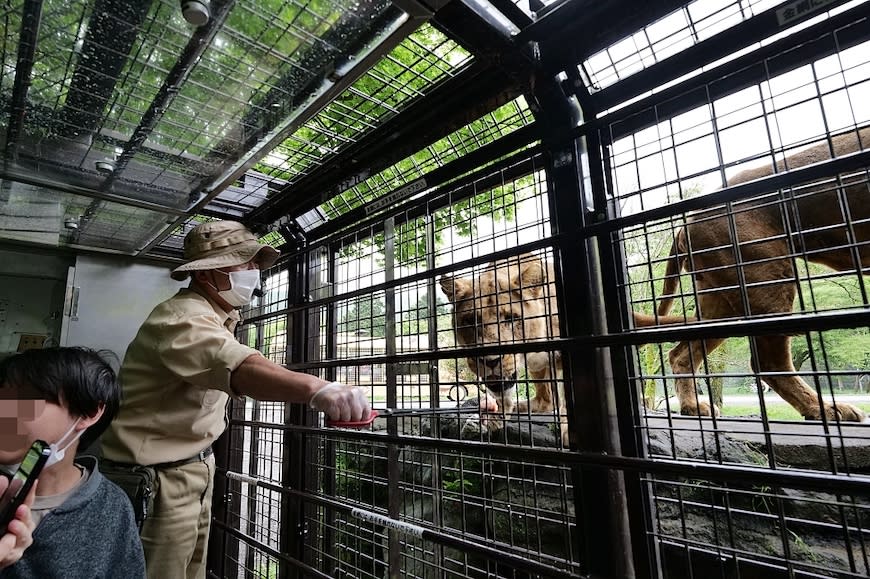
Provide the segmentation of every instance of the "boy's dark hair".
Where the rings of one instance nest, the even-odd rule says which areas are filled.
[[[2,391],[10,387],[17,390],[21,398],[34,398],[65,406],[71,415],[76,417],[93,416],[99,409],[101,402],[105,408],[102,417],[82,434],[78,448],[85,449],[104,432],[118,412],[121,400],[121,391],[115,372],[103,356],[115,354],[79,347],[58,347],[52,348],[27,350],[0,361],[0,396],[10,393]]]

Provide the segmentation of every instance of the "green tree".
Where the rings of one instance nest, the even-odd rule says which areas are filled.
[[[370,295],[358,298],[343,312],[339,316],[338,329],[339,333],[358,333],[374,337],[384,337],[386,329],[385,308],[384,300]]]
[[[432,318],[429,307],[427,295],[422,294],[413,308],[406,311],[402,314],[401,329],[401,335],[426,334],[429,330],[429,323]],[[450,310],[446,301],[439,292],[436,296],[436,306],[435,311],[436,323],[439,329],[445,329],[440,321],[445,320],[449,323]]]

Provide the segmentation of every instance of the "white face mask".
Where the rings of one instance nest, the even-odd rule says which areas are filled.
[[[63,440],[67,438],[73,431],[77,424],[80,422],[81,418],[77,418],[76,420],[66,432],[57,442],[49,445],[52,452],[45,465],[45,469],[63,460],[65,456],[66,449],[82,436],[86,429],[84,429],[79,432],[73,437],[60,449],[59,446]]]
[[[235,307],[240,307],[249,304],[253,298],[253,293],[260,285],[260,270],[256,269],[227,272],[220,272],[226,274],[229,278],[231,287],[226,290],[219,290],[218,295],[228,304]]]

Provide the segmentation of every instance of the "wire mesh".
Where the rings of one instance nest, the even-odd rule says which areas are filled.
[[[642,405],[637,423],[648,458],[687,465],[683,475],[643,477],[653,497],[653,520],[647,532],[661,550],[665,577],[864,576],[867,572],[866,495],[793,489],[784,481],[773,485],[750,473],[739,483],[716,482],[692,475],[689,464],[708,464],[848,477],[867,472],[861,455],[866,438],[866,340],[868,241],[868,175],[865,162],[848,163],[870,146],[866,38],[856,39],[837,50],[817,55],[805,50],[799,61],[784,52],[757,64],[764,73],[757,81],[703,86],[675,112],[663,103],[653,104],[648,123],[622,135],[616,115],[603,131],[609,150],[615,220],[624,256],[624,294],[636,329],[654,330],[656,335],[630,351],[630,383]],[[838,39],[834,32],[819,42]]]
[[[301,347],[308,361],[289,365],[366,388],[374,406],[416,411],[414,415],[376,420],[366,439],[356,440],[352,431],[323,429],[309,436],[307,462],[312,478],[304,493],[304,526],[308,531],[303,563],[330,576],[381,577],[391,569],[415,577],[528,577],[527,564],[554,575],[577,576],[581,573],[573,498],[573,469],[528,458],[508,460],[491,457],[485,450],[489,445],[556,448],[563,446],[559,355],[545,340],[558,335],[553,246],[547,243],[549,211],[545,174],[534,166],[525,177],[498,180],[482,179],[480,188],[447,189],[393,210],[384,220],[312,245],[304,253],[306,306],[288,306],[306,326]],[[462,329],[460,301],[447,289],[446,278],[478,289],[482,317],[491,313],[481,302],[498,298],[500,307],[512,309],[514,319],[503,321],[501,312],[479,326],[492,336],[488,341],[455,342]],[[400,532],[352,514],[351,507],[424,529],[436,538]],[[497,272],[514,280],[514,289],[529,297],[519,301],[510,290],[499,296],[479,281]],[[476,356],[456,350],[463,346],[500,359],[502,378],[484,375]],[[270,318],[258,312],[272,309],[268,298],[247,327],[258,336],[269,336]],[[383,437],[413,437],[400,446]],[[504,553],[526,563],[500,559],[493,553]],[[501,348],[514,346],[518,351],[500,355]],[[484,447],[462,449],[465,440]],[[489,396],[481,386],[488,380]],[[551,406],[534,407],[541,400]],[[430,409],[447,410],[436,415]]]
[[[587,88],[594,91],[613,85],[654,64],[662,61],[775,7],[781,23],[810,15],[822,8],[825,4],[810,2],[798,2],[784,6],[775,0],[695,0],[592,55],[577,67],[586,77]]]
[[[461,129],[437,141],[418,153],[388,168],[343,192],[322,204],[320,208],[327,217],[333,218],[354,208],[373,201],[398,187],[406,185],[423,176],[429,171],[494,141],[532,122],[533,118],[524,98],[520,97]]]
[[[643,507],[628,513],[635,552],[649,559],[650,577],[855,577],[868,575],[865,434],[867,309],[865,281],[868,221],[866,32],[842,28],[708,83],[701,80],[673,101],[651,94],[628,111],[604,112],[585,128],[603,146],[603,162],[583,164],[598,212],[577,228],[580,238],[596,237],[603,266],[599,273],[614,291],[598,303],[611,326],[600,335],[561,335],[558,320],[582,304],[574,297],[556,299],[566,252],[597,246],[552,236],[557,180],[534,162],[520,177],[500,167],[480,179],[424,192],[325,239],[315,239],[291,261],[300,267],[297,292],[247,323],[263,329],[282,313],[293,323],[289,367],[366,387],[375,407],[416,412],[377,420],[367,431],[329,428],[315,415],[303,426],[280,426],[305,454],[305,485],[279,480],[274,488],[305,507],[281,512],[296,515],[304,548],[292,565],[338,577],[484,577],[587,576],[592,516],[619,510],[611,503],[584,511],[586,466],[625,470],[630,504]],[[637,441],[638,455],[563,452],[564,370],[560,365],[564,352],[600,363],[609,352],[618,392],[618,420],[625,448]],[[336,200],[330,217],[362,205],[424,174],[410,158],[399,171]],[[692,26],[729,26],[742,2],[700,3],[709,19],[692,12]],[[746,230],[761,215],[780,228]],[[576,396],[593,369],[571,383]],[[261,427],[251,416],[233,428]],[[669,311],[656,313],[667,298],[674,302]],[[552,408],[544,408],[543,392],[550,392]]]

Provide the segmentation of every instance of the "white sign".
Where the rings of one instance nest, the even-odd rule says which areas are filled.
[[[813,12],[817,11],[834,2],[836,0],[797,0],[788,4],[777,10],[777,17],[779,25],[783,26],[793,21],[801,18]]]

